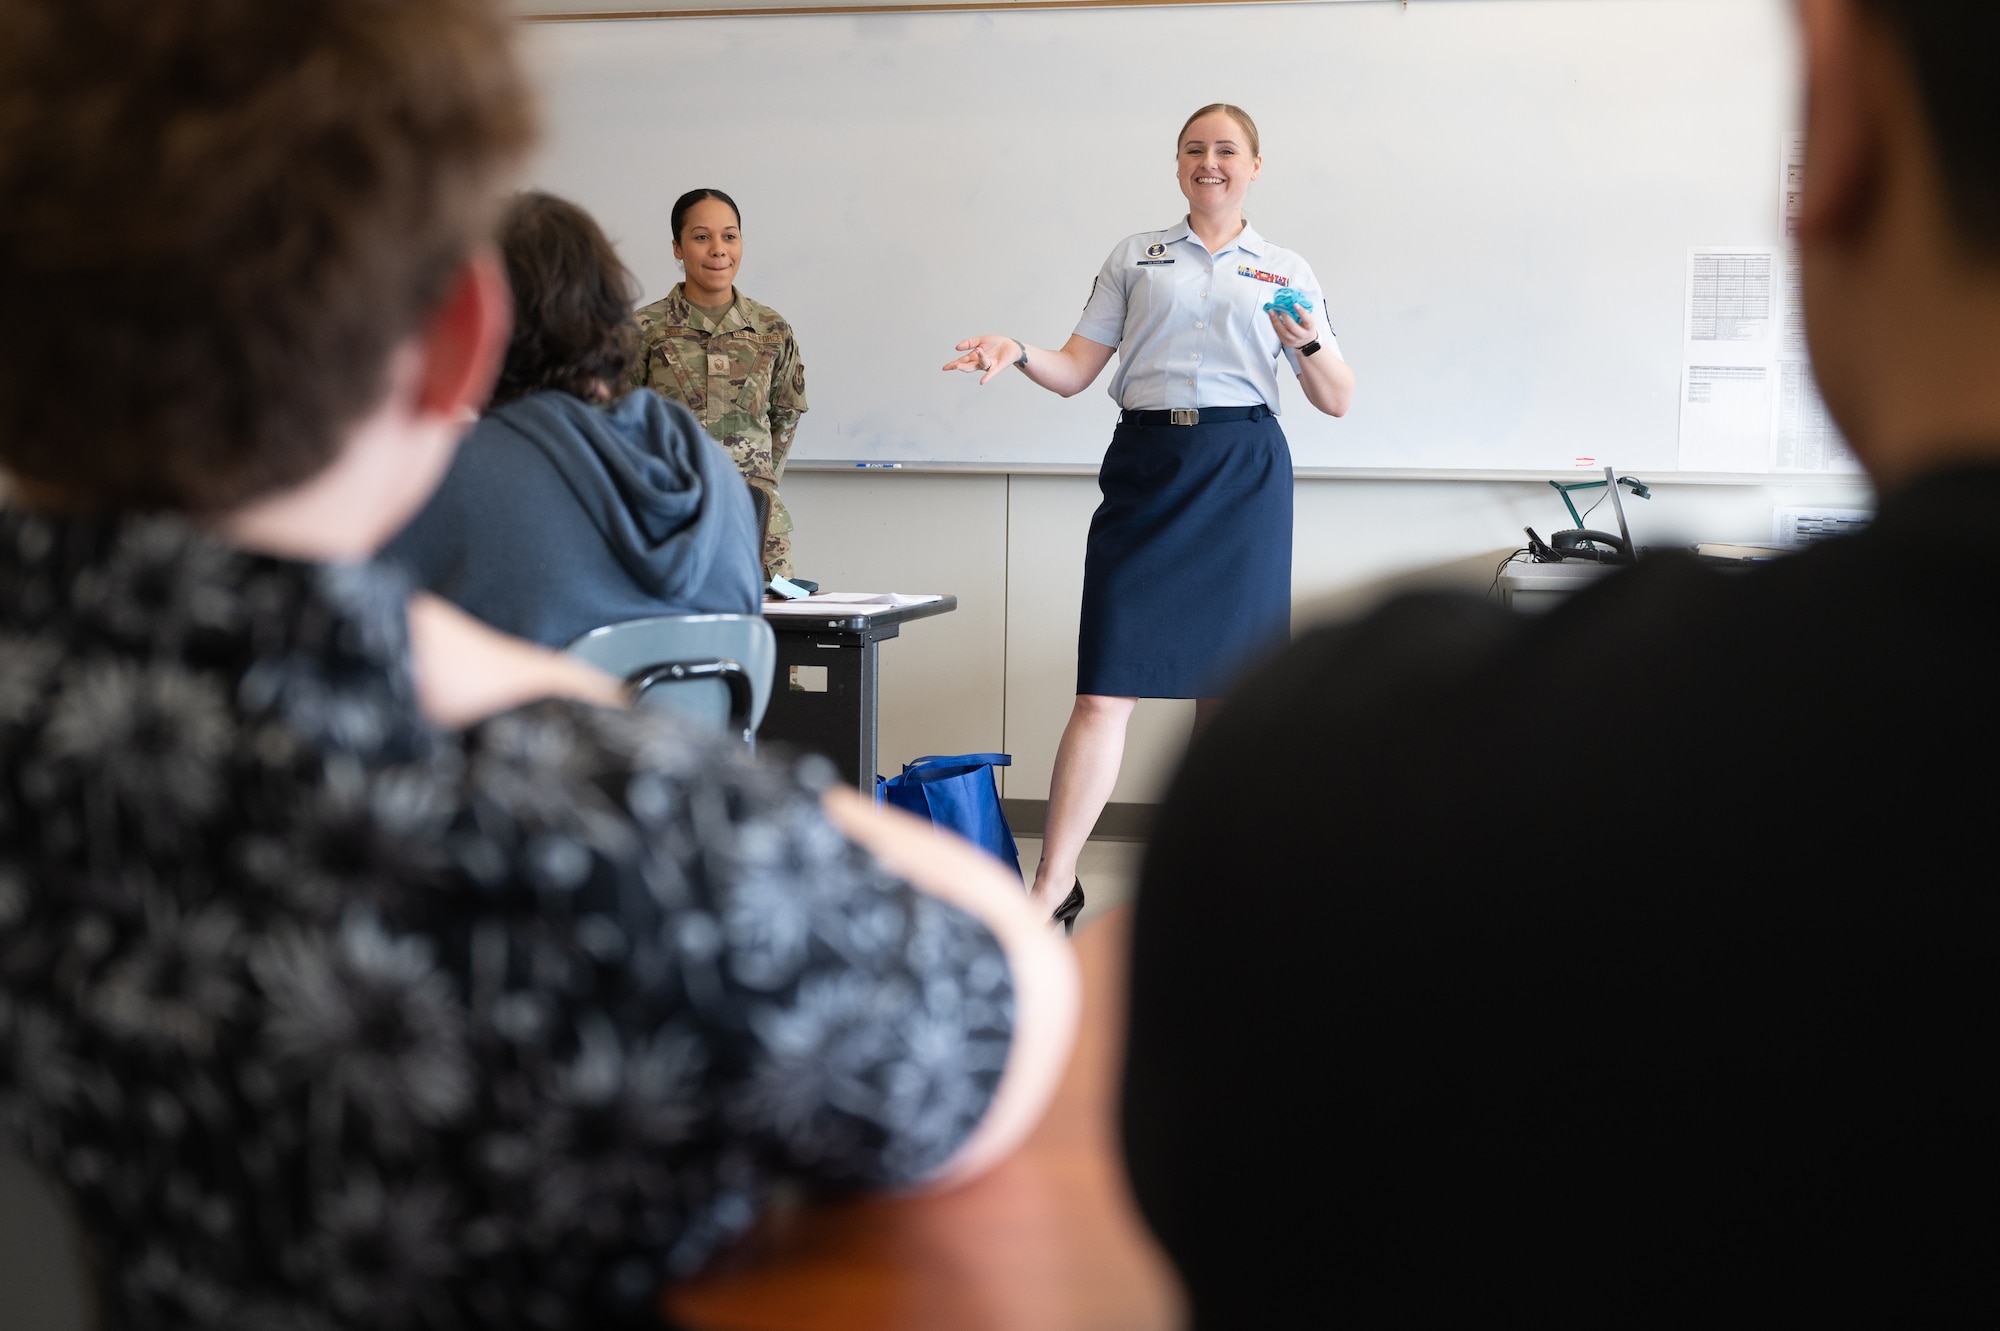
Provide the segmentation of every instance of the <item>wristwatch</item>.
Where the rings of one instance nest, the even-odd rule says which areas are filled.
[[[1028,345],[1016,337],[1016,343],[1020,350],[1020,355],[1012,362],[1017,369],[1026,370],[1028,363]]]
[[[1323,349],[1319,339],[1314,340],[1298,348],[1301,358],[1310,357]]]

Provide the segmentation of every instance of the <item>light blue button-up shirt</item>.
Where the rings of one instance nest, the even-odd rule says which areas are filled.
[[[1281,286],[1293,286],[1313,307],[1311,315],[1325,354],[1341,355],[1327,323],[1323,292],[1309,265],[1298,255],[1266,240],[1248,225],[1219,252],[1211,256],[1184,219],[1177,227],[1129,236],[1114,249],[1102,268],[1074,333],[1119,351],[1119,364],[1107,391],[1122,408],[1136,410],[1265,405],[1280,411],[1276,367],[1281,353],[1298,373],[1299,355],[1280,343],[1263,308]]]

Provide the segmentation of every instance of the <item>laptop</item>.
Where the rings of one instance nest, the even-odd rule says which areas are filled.
[[[1605,473],[1610,492],[1610,500],[1616,515],[1619,535],[1624,544],[1627,562],[1637,562],[1638,550],[1631,537],[1620,491],[1620,486],[1613,467],[1606,466]]]

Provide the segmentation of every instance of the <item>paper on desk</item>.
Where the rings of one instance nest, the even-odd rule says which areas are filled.
[[[795,615],[813,617],[836,616],[855,613],[871,613],[882,610],[935,602],[942,599],[942,594],[854,593],[817,593],[806,599],[782,602],[766,602],[763,607],[764,614]]]
[[[1726,559],[1744,562],[1766,562],[1791,553],[1787,548],[1779,545],[1728,543],[1701,543],[1696,548],[1697,557],[1712,559]]]
[[[942,599],[940,594],[868,593],[842,592],[817,593],[814,599],[824,603],[896,607],[933,602]]]

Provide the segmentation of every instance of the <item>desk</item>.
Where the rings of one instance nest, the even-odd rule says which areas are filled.
[[[1558,563],[1517,562],[1507,565],[1497,577],[1496,584],[1502,604],[1513,610],[1531,613],[1546,612],[1575,592],[1626,566],[1585,561],[1567,561]]]
[[[811,607],[817,598],[788,603],[785,610],[773,614],[767,605],[766,619],[776,634],[777,662],[770,703],[758,732],[760,740],[827,755],[847,781],[873,799],[876,773],[880,642],[899,636],[901,624],[955,610],[957,598],[948,595],[920,604],[893,606],[826,605],[826,614],[800,613],[798,607]]]
[[[1186,1324],[1185,1304],[1170,1267],[1138,1219],[1119,1161],[1115,1125],[1131,910],[1122,907],[1093,922],[1077,940],[1084,992],[1082,1025],[1072,1062],[1047,1115],[1022,1149],[984,1177],[952,1192],[920,1197],[881,1197],[776,1211],[700,1277],[669,1290],[663,1301],[667,1316],[688,1331],[1168,1331]]]

